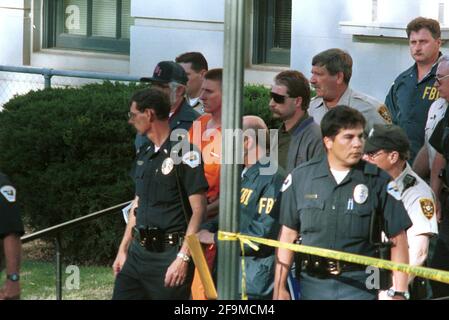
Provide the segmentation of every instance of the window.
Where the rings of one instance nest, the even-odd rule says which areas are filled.
[[[130,0],[46,0],[44,4],[46,13],[45,22],[45,29],[44,47],[51,48],[51,47],[110,52],[129,54],[129,47],[130,27],[134,20],[130,16]]]
[[[273,64],[290,65],[290,60],[292,13],[292,0],[254,0],[254,37],[253,64],[262,64],[264,63]]]

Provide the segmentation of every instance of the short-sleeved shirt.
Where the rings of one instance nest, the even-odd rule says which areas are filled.
[[[416,64],[398,76],[392,85],[390,90],[386,98],[385,103],[392,117],[393,123],[398,125],[404,129],[411,143],[410,156],[410,162],[411,164],[424,143],[425,129],[428,113],[431,104],[439,98],[438,90],[434,87],[436,70],[438,65],[434,65],[431,70],[422,80],[418,82],[418,72]]]
[[[19,208],[17,204],[17,196],[15,188],[6,175],[0,173],[0,239],[3,239],[6,235],[11,234],[16,234],[20,235],[20,236],[24,234],[24,227],[21,219],[20,212]]]
[[[207,125],[211,118],[211,114],[205,114],[197,119],[189,130],[189,141],[192,143],[201,151],[204,165],[204,171],[209,187],[207,194],[208,200],[218,198],[220,187],[221,151],[221,127],[209,130],[207,129]]]
[[[355,109],[361,112],[365,118],[367,122],[365,130],[368,133],[372,129],[374,124],[387,124],[389,116],[385,106],[374,98],[362,93],[355,91],[348,87],[342,96],[341,96],[337,105],[345,105]],[[322,97],[315,97],[311,102],[308,111],[313,118],[319,126],[324,116],[329,110]]]
[[[430,236],[438,234],[438,226],[436,216],[436,209],[434,195],[431,189],[424,180],[421,179],[412,169],[408,163],[402,173],[395,179],[388,184],[388,193],[398,200],[402,201],[407,212],[413,224],[407,231],[408,238],[421,235],[428,235]]]
[[[370,223],[372,214],[376,213],[383,216],[385,223],[384,230],[388,237],[394,237],[402,231],[407,230],[412,224],[401,201],[395,199],[387,193],[388,175],[375,167],[362,161],[355,165],[341,183],[338,185],[329,167],[327,155],[321,159],[313,160],[297,168],[287,177],[282,188],[281,209],[280,223],[292,229],[298,230],[302,238],[302,244],[311,246],[376,257],[376,248],[370,241]]]
[[[435,159],[436,151],[429,143],[431,137],[437,125],[443,118],[446,112],[448,106],[448,102],[444,99],[440,98],[432,104],[429,110],[426,124],[425,129],[425,144],[427,148],[430,169],[432,168],[433,160]]]
[[[156,151],[154,145],[148,146],[143,152],[139,153],[136,162],[135,178],[136,182],[136,194],[139,198],[138,207],[136,217],[136,224],[153,227],[157,227],[167,232],[185,231],[187,226],[185,214],[182,207],[181,196],[178,187],[176,175],[178,175],[186,197],[207,191],[208,186],[204,174],[200,152],[189,143],[185,144],[189,147],[180,154],[177,145],[173,146],[169,139]],[[184,199],[185,203],[188,203],[188,199]],[[178,161],[180,157],[183,161]]]
[[[178,129],[182,129],[188,132],[193,122],[201,115],[192,108],[185,98],[181,105],[170,118],[169,121],[170,128],[172,131]],[[137,151],[143,146],[147,144],[152,144],[147,137],[148,136],[137,134],[135,140],[135,147]]]
[[[449,139],[448,135],[449,133],[449,111],[446,111],[445,115],[444,115],[443,119],[440,120],[436,126],[432,135],[430,138],[429,142],[430,144],[436,151],[444,156],[446,160],[449,160],[449,150],[447,150],[447,146],[444,145],[444,138]]]

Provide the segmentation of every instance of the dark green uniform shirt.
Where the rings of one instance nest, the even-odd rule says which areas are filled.
[[[157,227],[167,232],[185,231],[187,226],[185,214],[182,208],[181,196],[178,187],[176,177],[176,170],[175,165],[179,166],[178,171],[181,183],[185,191],[187,197],[199,193],[204,192],[209,188],[204,174],[201,153],[197,150],[191,144],[187,144],[190,151],[186,150],[182,155],[182,161],[177,165],[178,151],[172,145],[169,138],[157,152],[152,144],[138,154],[135,173],[136,189],[136,194],[139,198],[136,220],[136,225]],[[185,203],[188,203],[188,199],[184,199]]]
[[[385,103],[392,117],[393,123],[399,125],[404,129],[411,143],[410,156],[410,162],[411,164],[424,143],[425,127],[427,121],[427,117],[431,104],[439,98],[438,90],[434,87],[437,64],[434,65],[429,74],[424,77],[419,83],[418,78],[417,66],[415,65],[399,75],[393,84],[386,98]]]
[[[20,216],[20,212],[16,200],[16,190],[6,175],[5,175],[0,172],[0,239],[3,239],[6,235],[14,233],[20,235],[20,236],[24,234],[24,229],[22,221]]]
[[[385,173],[361,160],[338,186],[329,168],[327,155],[320,159],[313,160],[297,168],[289,175],[284,183],[281,204],[281,212],[280,223],[292,229],[298,230],[302,237],[302,243],[306,245],[352,253],[369,256],[375,256],[375,248],[369,241],[370,220],[374,208],[378,214],[382,214],[385,220],[387,236],[391,237],[409,228],[412,224],[402,202],[395,199],[387,193],[387,186],[390,179]]]

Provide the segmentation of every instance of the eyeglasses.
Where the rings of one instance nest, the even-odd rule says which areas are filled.
[[[442,77],[437,77],[439,76],[435,75],[435,81],[440,85],[441,85],[441,81],[446,78],[449,77],[449,74]]]
[[[366,153],[366,154],[370,159],[374,159],[378,157],[380,155],[384,153],[387,153],[383,150],[377,150],[379,151],[375,151]]]
[[[285,99],[287,98],[291,98],[289,96],[285,96],[277,94],[273,92],[271,92],[270,95],[272,99],[273,99],[275,103],[281,104],[285,103]]]
[[[138,114],[136,114],[132,112],[128,112],[127,115],[129,120],[134,120],[137,115]]]

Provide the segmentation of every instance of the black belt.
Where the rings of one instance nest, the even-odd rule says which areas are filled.
[[[319,277],[336,276],[346,272],[358,271],[362,271],[366,269],[366,266],[358,264],[351,263],[330,259],[318,257],[307,255],[303,255],[303,258],[301,262],[301,271],[306,271],[310,275]]]
[[[150,227],[146,227],[140,226],[133,228],[133,237],[141,246],[145,248],[149,251],[156,252],[162,252],[171,247],[177,246],[181,247],[184,240],[185,232],[180,232],[164,233],[161,229]]]

